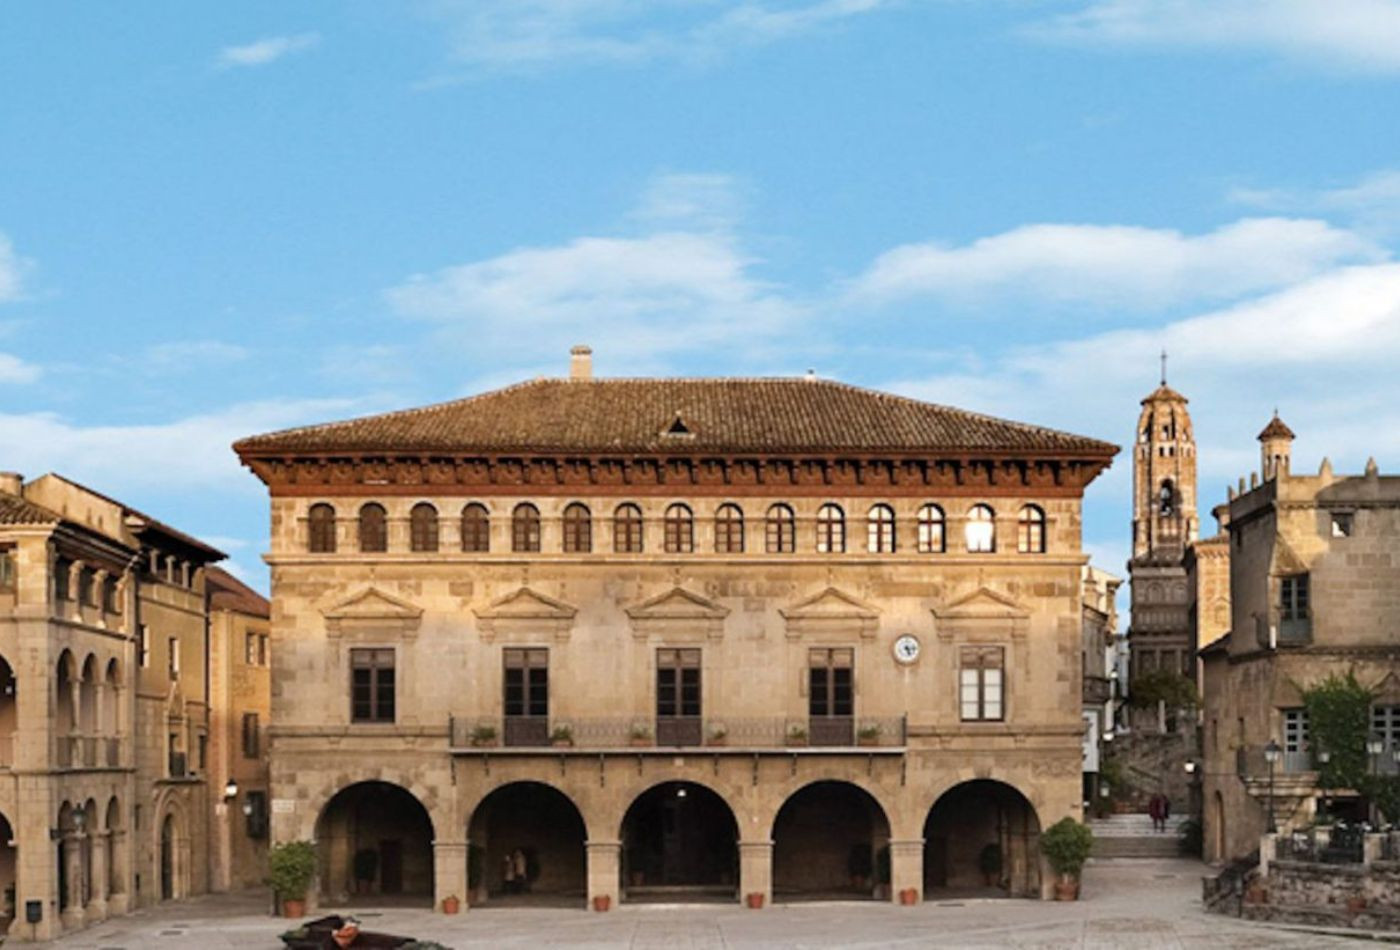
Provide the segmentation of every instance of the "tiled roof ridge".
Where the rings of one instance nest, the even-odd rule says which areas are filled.
[[[79,489],[120,508],[124,513],[138,517],[152,527],[193,547],[202,549],[216,556],[210,559],[216,561],[228,557],[225,553],[193,536],[174,527],[122,501],[58,472],[51,471],[47,474],[75,488]]]
[[[25,516],[23,521],[0,519],[0,523],[19,524],[53,524],[60,523],[64,520],[62,515],[21,495],[0,494],[0,508],[7,507],[18,513],[22,511]]]

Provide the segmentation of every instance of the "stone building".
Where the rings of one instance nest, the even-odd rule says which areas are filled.
[[[1400,648],[1393,633],[1400,621],[1400,476],[1381,476],[1373,460],[1359,476],[1335,475],[1326,459],[1315,476],[1292,473],[1288,448],[1293,434],[1276,417],[1261,435],[1261,473],[1232,493],[1228,507],[1230,632],[1203,650],[1204,790],[1205,849],[1208,860],[1231,860],[1256,850],[1272,816],[1282,830],[1311,819],[1319,792],[1301,691],[1335,673],[1353,672],[1362,685],[1377,691],[1371,729],[1385,744],[1378,764],[1389,764],[1400,739]],[[1272,784],[1263,750],[1271,739],[1282,749]],[[1349,792],[1328,789],[1327,793],[1344,808]]]
[[[1082,714],[1084,721],[1084,801],[1093,801],[1098,795],[1098,781],[1104,744],[1115,727],[1118,697],[1117,644],[1118,640],[1116,598],[1123,579],[1101,569],[1086,564],[1083,572],[1081,661],[1082,669]]]
[[[45,939],[145,904],[207,890],[208,793],[204,776],[209,707],[205,677],[204,567],[222,553],[128,506],[52,473],[27,483],[11,472],[0,476],[0,696],[0,843],[0,885],[5,885],[8,934],[14,939]]]
[[[568,378],[542,378],[452,403],[247,438],[234,448],[269,490],[272,586],[272,841],[315,840],[321,855],[320,901],[345,902],[365,893],[515,902],[534,894],[596,899],[885,895],[983,884],[978,854],[996,844],[1005,858],[999,882],[1013,893],[1039,896],[1049,884],[1035,844],[1041,827],[1081,811],[1081,495],[1117,451],[1103,442],[815,379],[592,379],[589,351],[578,348]]]
[[[261,885],[267,876],[268,772],[266,729],[270,715],[270,614],[268,600],[222,569],[213,566],[206,573],[209,625],[209,674],[211,694],[208,783],[214,797],[211,854],[211,890],[225,891]]]

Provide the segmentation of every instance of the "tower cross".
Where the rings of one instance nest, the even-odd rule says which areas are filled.
[[[1161,384],[1166,386],[1167,368],[1167,352],[1164,347],[1160,354],[1161,370]]]

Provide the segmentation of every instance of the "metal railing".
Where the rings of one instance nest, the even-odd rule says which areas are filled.
[[[1339,824],[1328,827],[1323,827],[1280,836],[1276,844],[1276,859],[1332,864],[1363,864],[1365,826]]]
[[[1241,747],[1236,749],[1236,773],[1240,778],[1257,779],[1266,779],[1270,771],[1263,745]],[[1307,773],[1316,769],[1312,754],[1309,750],[1282,751],[1273,768],[1275,776],[1286,776]]]
[[[586,749],[612,749],[636,747],[679,748],[691,747],[760,749],[904,747],[908,738],[905,717],[594,717],[579,718],[561,717],[503,717],[451,718],[449,731],[451,748],[521,748],[559,746]]]

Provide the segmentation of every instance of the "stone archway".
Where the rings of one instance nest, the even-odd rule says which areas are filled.
[[[360,899],[391,899],[431,904],[434,892],[434,828],[429,814],[420,801],[402,786],[380,781],[366,781],[350,785],[336,793],[322,809],[316,825],[316,839],[320,854],[320,879],[322,903],[345,904]]]
[[[571,906],[585,902],[587,889],[586,828],[580,810],[565,793],[548,784],[532,781],[520,781],[505,784],[488,793],[473,811],[468,827],[468,877],[469,903],[566,903]]]
[[[16,840],[14,830],[7,816],[0,812],[0,896],[0,937],[8,933],[16,913],[15,898],[15,888],[18,870]]]
[[[1038,844],[1040,825],[1034,807],[1015,787],[989,778],[960,783],[942,794],[930,810],[924,826],[924,878],[926,898],[939,899],[958,893],[974,893],[980,896],[1006,895],[1039,898],[1041,889]]]
[[[888,886],[890,866],[890,824],[884,808],[868,791],[848,781],[826,780],[806,785],[789,796],[774,818],[772,879],[774,900],[868,899],[879,897]]]
[[[714,790],[694,782],[672,781],[655,785],[636,797],[623,817],[620,831],[622,892],[626,900],[680,900],[735,899],[738,883],[738,825],[730,805]]]

